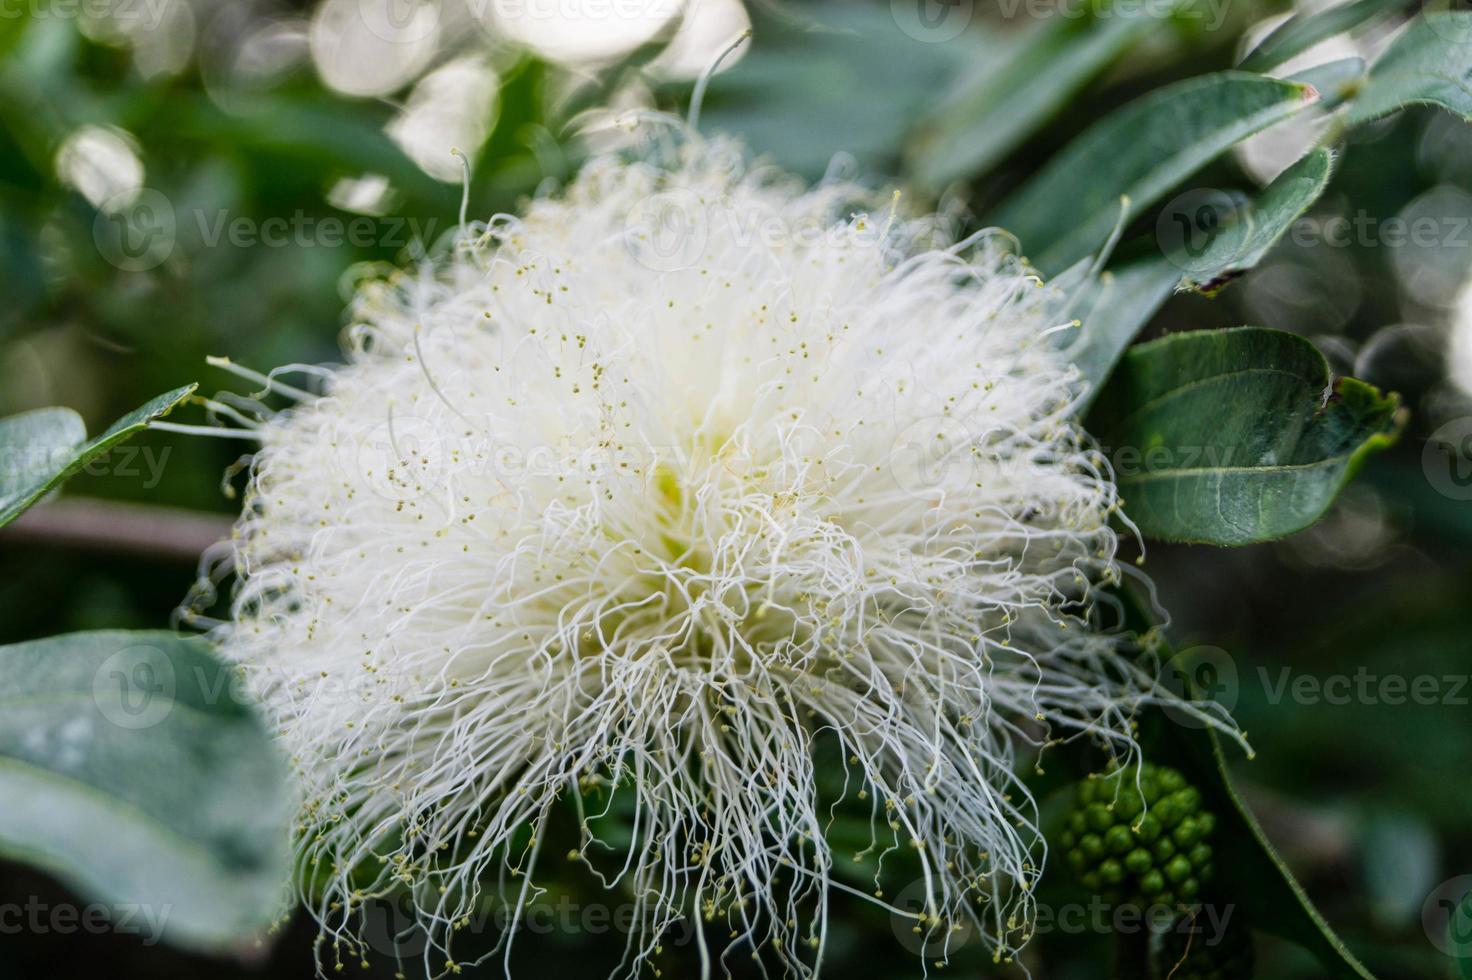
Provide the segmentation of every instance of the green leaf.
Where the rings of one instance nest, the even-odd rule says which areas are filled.
[[[814,179],[823,176],[838,152],[851,157],[862,170],[892,171],[915,120],[974,58],[978,45],[971,32],[926,34],[924,25],[898,16],[896,7],[831,0],[803,5],[800,13],[782,16],[772,4],[752,10],[759,42],[715,81],[707,95],[701,128],[740,135],[758,154],[769,154],[787,169]],[[958,7],[957,16],[970,16]]]
[[[284,97],[274,93],[260,94],[231,107],[228,112],[198,93],[178,93],[169,105],[169,126],[172,137],[229,146],[236,152],[259,157],[276,153],[297,162],[309,172],[319,172],[332,166],[356,173],[377,173],[389,177],[395,186],[415,195],[432,199],[458,194],[428,176],[385,132],[379,111],[325,98]]]
[[[1117,222],[1133,218],[1185,178],[1240,141],[1304,109],[1315,101],[1318,93],[1307,85],[1239,72],[1220,72],[1166,86],[1108,115],[1065,148],[1000,207],[992,220],[1016,235],[1044,274],[1054,274],[1100,248]]]
[[[1289,80],[1313,86],[1322,96],[1316,106],[1317,111],[1328,112],[1338,107],[1359,93],[1367,77],[1367,65],[1363,58],[1351,57],[1321,64],[1289,76]]]
[[[911,138],[907,153],[908,167],[918,184],[932,192],[957,179],[982,172],[995,164],[1066,105],[1070,97],[1163,19],[1144,12],[1137,16],[1118,16],[1080,21],[1058,16],[1039,23],[1019,37],[997,42],[995,50],[977,58],[977,68],[963,78],[941,106],[922,121]],[[1157,12],[1168,16],[1169,8]]]
[[[1349,31],[1402,5],[1399,0],[1355,0],[1314,13],[1298,13],[1291,17],[1266,36],[1238,65],[1242,71],[1267,72],[1326,40]]]
[[[236,673],[214,657],[204,639],[159,632],[77,633],[0,648],[0,800],[0,853],[47,870],[92,902],[140,908],[131,926],[159,930],[165,940],[193,949],[226,951],[263,934],[281,909],[289,872],[289,798],[283,763],[254,713],[237,699],[231,685]]]
[[[1163,213],[1158,224],[1167,255],[1184,271],[1180,285],[1212,296],[1235,278],[1256,266],[1302,214],[1321,196],[1330,179],[1334,158],[1328,149],[1316,149],[1288,168],[1261,192],[1257,199],[1239,207],[1228,195],[1189,193],[1173,200]]]
[[[1147,536],[1185,542],[1237,545],[1275,539],[1306,527],[1322,515],[1369,454],[1393,444],[1405,421],[1397,399],[1354,379],[1338,379],[1331,388],[1327,363],[1313,345],[1292,333],[1250,328],[1177,334],[1134,347],[1125,356],[1092,410],[1089,427],[1114,454],[1116,477],[1126,513]]]
[[[1138,260],[1106,272],[1084,288],[1079,308],[1080,328],[1063,352],[1077,367],[1089,389],[1079,414],[1086,411],[1129,344],[1171,294],[1180,277],[1178,266],[1156,254],[1153,258]]]
[[[159,396],[120,419],[102,435],[88,441],[82,419],[73,411],[63,408],[48,408],[0,419],[0,528],[12,521],[46,494],[113,447],[148,427],[151,422],[165,415],[194,391],[197,386],[192,384]]]
[[[1374,64],[1360,95],[1349,107],[1345,121],[1350,127],[1363,124],[1412,104],[1436,105],[1472,121],[1472,12],[1429,12],[1415,19]]]

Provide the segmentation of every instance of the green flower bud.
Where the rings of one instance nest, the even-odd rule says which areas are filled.
[[[1118,904],[1182,906],[1194,900],[1212,874],[1213,852],[1209,842],[1215,825],[1214,815],[1202,809],[1201,795],[1178,770],[1146,764],[1093,777],[1078,785],[1074,806],[1065,817],[1059,839],[1068,862],[1084,885]]]

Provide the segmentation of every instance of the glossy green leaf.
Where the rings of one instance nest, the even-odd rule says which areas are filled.
[[[165,415],[194,391],[197,386],[192,384],[159,396],[120,419],[103,434],[89,441],[81,418],[73,411],[63,408],[48,408],[0,419],[0,528],[12,521],[46,494],[113,447],[148,427],[151,422]]]
[[[1079,412],[1086,411],[1127,347],[1171,294],[1180,277],[1178,266],[1156,254],[1150,258],[1137,260],[1108,271],[1084,288],[1077,313],[1081,325],[1063,352],[1079,370],[1089,390]]]
[[[1346,124],[1351,126],[1363,124],[1412,104],[1436,105],[1472,121],[1472,12],[1429,12],[1415,19],[1374,64],[1359,96],[1347,110]]]
[[[1279,66],[1323,41],[1352,30],[1401,6],[1398,0],[1355,0],[1316,12],[1295,14],[1267,35],[1237,66],[1246,71],[1265,72]]]
[[[281,909],[289,870],[289,799],[284,765],[255,714],[235,697],[233,670],[215,658],[204,640],[164,632],[76,633],[0,648],[0,826],[0,853],[50,872],[89,900],[131,915],[130,924],[190,949],[233,949],[263,934]]]
[[[1221,203],[1232,200],[1223,195],[1193,199],[1190,194],[1176,198],[1162,215],[1162,237],[1170,230],[1169,242],[1163,241],[1168,255],[1183,271],[1180,286],[1213,295],[1234,279],[1257,265],[1298,219],[1322,194],[1331,176],[1334,156],[1326,149],[1316,149],[1291,166],[1252,200],[1238,207],[1234,200],[1225,210]]]
[[[1133,218],[1185,178],[1240,141],[1310,106],[1318,94],[1307,85],[1239,72],[1221,72],[1166,86],[1108,115],[1065,148],[1002,205],[992,219],[1019,237],[1023,248],[1045,274],[1054,274],[1102,247],[1115,224]]]
[[[1319,518],[1369,454],[1393,444],[1405,420],[1398,401],[1355,379],[1340,379],[1331,386],[1327,363],[1310,342],[1290,333],[1254,328],[1175,334],[1128,350],[1094,406],[1088,427],[1112,453],[1125,512],[1147,536],[1185,542],[1237,545],[1273,539],[1304,528]]]
[[[986,171],[1052,118],[1073,95],[1162,19],[1142,11],[1139,15],[1086,20],[1056,17],[1037,23],[1019,38],[1007,38],[978,58],[976,68],[964,76],[942,105],[923,120],[911,137],[907,152],[908,168],[919,185],[933,191],[954,180]],[[1165,16],[1168,8],[1153,12]]]

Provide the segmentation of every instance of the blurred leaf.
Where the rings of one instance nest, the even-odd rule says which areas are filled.
[[[45,278],[41,262],[27,228],[21,220],[14,220],[0,206],[0,266],[6,270],[7,298],[4,309],[0,311],[0,338],[13,323],[22,319],[43,296]]]
[[[1241,140],[1312,105],[1314,91],[1305,85],[1238,72],[1221,72],[1166,86],[1113,112],[1068,145],[1000,207],[992,220],[1015,234],[1043,272],[1052,275],[1101,247],[1114,225],[1134,217],[1178,183]]]
[[[1295,14],[1267,35],[1238,65],[1242,71],[1267,72],[1322,42],[1353,29],[1379,15],[1387,13],[1402,5],[1401,0],[1356,0],[1313,13],[1305,12]]]
[[[74,634],[0,647],[4,710],[0,720],[0,852],[50,872],[85,896],[114,905],[136,905],[161,926],[163,939],[194,949],[227,950],[263,934],[279,911],[290,869],[285,768],[255,714],[233,697],[231,669],[213,657],[205,640],[158,632],[99,632]]]
[[[1366,887],[1373,914],[1388,929],[1399,929],[1410,925],[1418,915],[1426,897],[1436,886],[1440,857],[1436,834],[1426,820],[1416,814],[1402,811],[1377,809],[1368,816],[1361,843]]]
[[[975,55],[976,45],[969,32],[948,40],[921,40],[900,29],[889,5],[829,2],[802,5],[800,18],[811,22],[804,31],[792,28],[790,20],[757,23],[758,40],[738,63],[713,79],[702,116],[702,129],[740,135],[756,152],[770,154],[787,169],[811,178],[822,176],[837,153],[851,155],[865,171],[892,172],[905,139],[919,114],[950,86],[957,73]]]
[[[202,96],[183,99],[167,110],[171,136],[228,147],[238,154],[278,154],[299,162],[322,181],[336,169],[347,174],[377,173],[386,176],[404,192],[433,199],[458,200],[459,191],[429,177],[383,130],[384,121],[371,112],[336,100],[275,97],[263,97],[248,108],[227,114]]]
[[[79,471],[91,461],[147,427],[153,421],[164,416],[193,392],[197,386],[192,384],[159,396],[120,419],[104,433],[89,442],[80,416],[66,408],[48,408],[0,419],[0,528],[12,521],[42,497]]]
[[[1150,8],[1151,13],[1079,21],[1064,17],[1049,18],[1016,37],[1003,36],[977,58],[978,68],[965,76],[938,109],[928,115],[911,138],[906,154],[910,169],[919,185],[933,191],[956,179],[986,171],[1052,118],[1078,90],[1169,14],[1171,10]]]
[[[1351,126],[1363,124],[1412,104],[1437,105],[1472,121],[1472,12],[1429,12],[1416,18],[1375,63],[1361,93],[1348,109],[1346,123]]]
[[[1176,214],[1169,215],[1194,226],[1205,220],[1216,225],[1209,230],[1210,240],[1195,256],[1179,255],[1186,272],[1179,282],[1182,287],[1213,295],[1233,280],[1257,265],[1300,216],[1320,197],[1328,183],[1333,167],[1333,156],[1329,150],[1320,148],[1312,151],[1282,173],[1260,193],[1255,201],[1227,216]]]
[[[1115,454],[1117,480],[1126,513],[1146,536],[1195,543],[1238,545],[1274,539],[1304,528],[1319,518],[1369,454],[1393,444],[1405,421],[1397,399],[1354,379],[1338,379],[1330,394],[1328,364],[1310,342],[1290,333],[1248,327],[1174,334],[1128,350],[1093,409],[1088,427]],[[1139,460],[1126,461],[1121,450],[1139,453]]]
[[[1129,344],[1171,294],[1180,274],[1177,265],[1157,255],[1107,271],[1084,290],[1079,309],[1080,329],[1063,352],[1077,367],[1090,390],[1079,411],[1084,414]]]

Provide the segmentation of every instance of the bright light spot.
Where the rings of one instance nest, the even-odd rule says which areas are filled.
[[[400,0],[325,0],[317,9],[310,28],[310,44],[313,60],[325,84],[343,93],[361,96],[386,95],[403,87],[417,76],[437,50],[440,10],[435,2],[404,2]]]
[[[573,64],[606,61],[628,52],[651,39],[680,12],[686,0],[492,0],[491,7],[496,25],[504,35],[528,46],[550,60]]]
[[[196,24],[193,10],[188,0],[98,0],[83,5],[78,24],[83,34],[97,42],[131,49],[135,68],[145,78],[179,73],[187,66],[194,49]]]
[[[232,64],[231,81],[248,89],[258,89],[266,87],[300,63],[309,50],[308,33],[304,22],[282,20],[266,23],[246,37],[235,52]]]
[[[143,186],[144,167],[132,137],[123,131],[108,127],[86,125],[72,132],[63,142],[57,152],[55,165],[59,180],[78,191],[94,206],[111,211],[125,207],[131,203]]]
[[[1329,123],[1329,115],[1315,107],[1238,144],[1233,152],[1242,168],[1262,184],[1267,184],[1316,145]],[[1341,35],[1316,44],[1266,73],[1274,77],[1285,78],[1306,70],[1341,60],[1365,55],[1363,48],[1357,41]],[[1248,39],[1248,47],[1252,46],[1288,18],[1284,16],[1267,20],[1255,26]]]
[[[332,187],[327,196],[328,203],[341,210],[361,214],[378,216],[387,213],[393,204],[394,196],[390,181],[386,176],[377,174],[366,174],[358,178],[342,178]]]
[[[568,129],[576,134],[582,146],[589,154],[598,155],[619,153],[636,145],[648,136],[639,125],[639,120],[656,107],[655,96],[648,86],[636,79],[620,86],[602,105],[584,111],[568,122]]]
[[[652,71],[667,78],[694,79],[703,74],[740,35],[751,27],[751,20],[740,0],[691,0],[681,25],[672,41],[649,66]],[[745,54],[749,44],[744,44],[728,56],[721,64],[720,70],[725,71],[740,60]]]
[[[449,152],[456,147],[472,159],[493,128],[497,108],[499,77],[481,57],[471,56],[453,61],[428,74],[416,84],[404,109],[387,127],[387,132],[419,166],[436,179],[459,184],[463,176],[462,163]]]
[[[1454,309],[1446,352],[1447,372],[1452,382],[1465,394],[1472,397],[1472,281],[1469,281],[1461,291]]]

